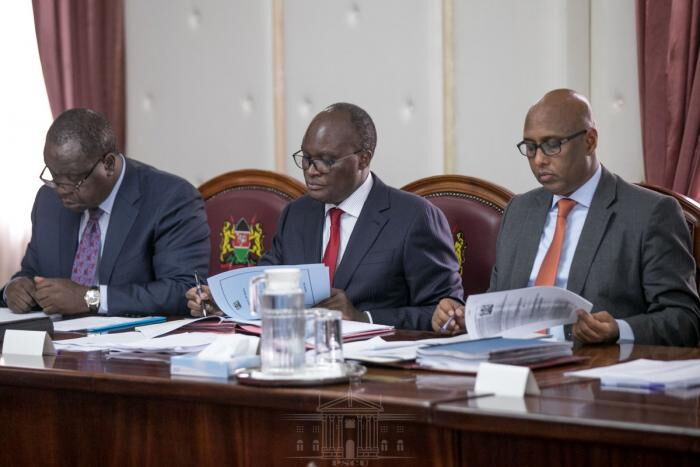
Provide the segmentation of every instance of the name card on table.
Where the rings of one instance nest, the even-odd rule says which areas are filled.
[[[2,350],[2,354],[19,355],[39,356],[46,355],[55,355],[56,353],[52,340],[45,331],[36,331],[16,330],[8,329],[5,333],[4,341]]]
[[[492,393],[497,396],[518,397],[522,397],[525,395],[540,395],[540,390],[530,368],[521,366],[498,364],[483,362],[479,365],[475,387],[475,393],[480,394]]]

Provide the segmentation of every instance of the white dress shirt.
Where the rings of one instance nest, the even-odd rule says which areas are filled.
[[[120,154],[119,156],[122,161],[122,168],[118,179],[108,197],[98,206],[103,212],[98,222],[100,229],[100,256],[97,263],[97,271],[99,271],[99,264],[104,246],[111,213],[115,199],[124,178],[126,162],[124,157]],[[107,306],[108,288],[106,285],[100,284],[100,305],[98,313],[102,314],[106,314],[108,310]],[[89,211],[85,210],[82,215],[79,228],[78,239],[80,240],[87,225],[89,218]]]
[[[594,195],[602,174],[602,166],[599,164],[597,169],[591,178],[567,198],[575,200],[576,204],[570,212],[567,218],[567,224],[564,236],[559,265],[554,286],[562,288],[566,288],[573,258]],[[533,286],[542,263],[552,241],[555,232],[558,208],[556,202],[565,197],[554,195],[539,244],[538,250],[528,282],[528,287]],[[619,341],[634,341],[634,335],[630,326],[626,321],[617,319],[619,330]],[[558,326],[549,330],[554,337],[564,340],[563,326]]]
[[[351,235],[364,205],[368,197],[373,185],[373,180],[371,172],[362,184],[348,197],[337,206],[329,203],[325,203],[325,215],[323,232],[322,251],[323,256],[330,238],[330,217],[328,213],[334,206],[343,210],[340,220],[340,243],[337,260],[336,268],[339,266]]]
[[[328,213],[334,206],[343,210],[340,220],[340,242],[336,266],[336,270],[339,266],[351,235],[365,203],[373,186],[373,174],[370,172],[365,181],[348,197],[337,206],[329,203],[325,203],[325,214],[322,243],[322,257],[325,251],[330,238],[330,217]],[[370,322],[373,322],[370,312],[365,310],[365,314],[367,315]]]

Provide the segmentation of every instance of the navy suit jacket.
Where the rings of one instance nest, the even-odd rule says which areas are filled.
[[[463,289],[448,223],[442,211],[421,197],[386,186],[378,177],[374,176],[374,184],[357,221],[335,275],[333,287],[344,290],[350,300],[359,311],[371,311],[373,322],[409,329],[430,329],[431,316],[440,298],[451,296],[462,297]],[[261,260],[259,265],[289,265],[321,262],[323,229],[325,214],[324,204],[306,195],[290,203],[281,214],[272,248]]]
[[[185,291],[193,285],[193,271],[208,271],[209,245],[209,230],[202,200],[197,190],[185,180],[136,161],[125,158],[126,170],[113,206],[98,271],[99,284],[108,286],[108,314],[134,313],[139,314],[187,314]],[[52,278],[70,278],[74,258],[78,243],[79,227],[82,214],[73,212],[65,208],[54,190],[44,186],[38,190],[32,212],[32,236],[21,265],[21,270],[13,276],[42,276]]]

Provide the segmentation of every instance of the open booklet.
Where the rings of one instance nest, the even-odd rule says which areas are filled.
[[[281,268],[296,268],[301,270],[302,287],[305,293],[304,306],[309,308],[330,296],[330,286],[328,268],[323,264],[303,264],[290,266],[259,266],[235,269],[218,274],[209,278],[207,282],[216,303],[225,314],[240,323],[245,322],[258,321],[260,318],[251,314],[248,293],[249,282],[254,277],[263,273],[266,269]]]
[[[592,303],[572,292],[563,288],[544,286],[532,287],[472,295],[468,298],[465,307],[465,317],[467,330],[471,339],[477,339],[498,336],[520,336],[540,330],[566,324],[571,324],[577,321],[577,310],[588,312],[592,309]]]

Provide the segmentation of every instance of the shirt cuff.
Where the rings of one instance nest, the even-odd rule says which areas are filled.
[[[363,312],[367,315],[369,323],[373,324],[373,320],[370,312],[369,311],[365,311]]]
[[[633,331],[630,325],[625,320],[617,319],[616,321],[618,325],[619,331],[619,338],[617,343],[626,342],[634,342],[635,339]]]
[[[100,295],[100,305],[98,310],[98,314],[108,314],[108,287],[105,285],[99,285]]]
[[[548,329],[548,334],[550,334],[552,338],[553,338],[559,341],[565,341],[566,339],[563,325],[559,325]]]

